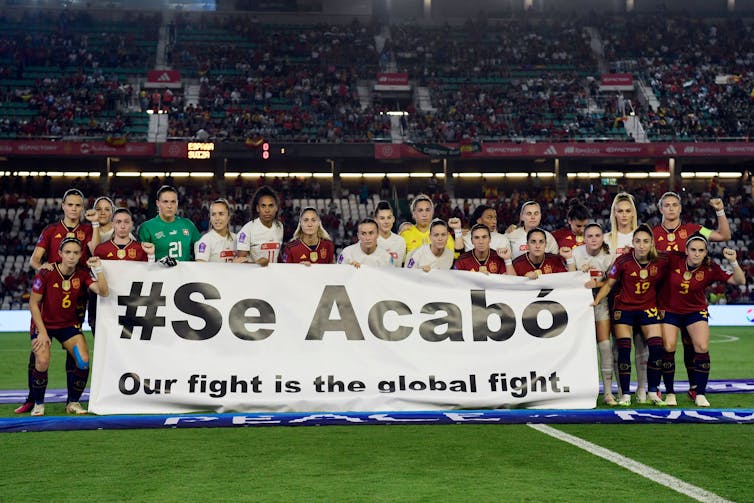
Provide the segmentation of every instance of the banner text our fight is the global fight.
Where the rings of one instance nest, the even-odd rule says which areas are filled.
[[[112,261],[104,264],[111,295],[99,299],[90,410],[98,414],[254,411],[360,411],[507,408],[593,408],[598,389],[591,291],[583,287],[586,278],[580,273],[548,274],[536,280],[456,271],[423,271],[347,266],[272,264],[266,268],[245,264],[181,263],[170,269],[157,264]]]

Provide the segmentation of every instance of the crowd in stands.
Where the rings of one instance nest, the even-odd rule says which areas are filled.
[[[607,67],[630,72],[649,86],[661,104],[655,110],[636,95],[632,103],[651,140],[749,139],[754,128],[754,76],[750,46],[752,25],[739,19],[713,20],[664,15],[592,16],[513,18],[497,22],[476,21],[460,26],[427,26],[411,23],[383,27],[377,23],[291,25],[259,23],[255,18],[178,15],[165,32],[168,65],[182,73],[185,82],[198,82],[198,95],[186,96],[186,86],[160,106],[169,112],[169,138],[207,138],[237,141],[260,137],[281,142],[358,142],[388,139],[392,133],[386,107],[368,93],[378,71],[407,72],[413,84],[428,88],[431,108],[411,103],[403,134],[417,142],[568,140],[591,139],[633,141],[623,128],[620,111],[596,92],[599,73]],[[130,14],[122,21],[103,24],[82,11],[36,12],[21,19],[0,18],[0,136],[9,137],[130,136],[142,140],[146,132],[129,111],[147,111],[152,100],[136,86],[133,76],[155,67],[160,15]],[[593,40],[601,40],[602,52],[592,50]]]
[[[18,20],[0,16],[0,135],[6,138],[50,137],[117,136],[128,134],[131,120],[126,111],[134,96],[134,84],[128,77],[142,74],[154,65],[160,16],[134,14],[117,23],[102,23],[83,11],[64,11],[54,14],[39,10]]]
[[[133,213],[136,226],[155,214],[154,193],[165,182],[175,184],[179,191],[179,204],[182,214],[193,221],[202,233],[209,229],[208,203],[220,197],[226,197],[234,210],[231,220],[231,230],[238,231],[249,219],[249,202],[254,191],[266,183],[280,193],[282,202],[279,217],[285,228],[285,240],[290,239],[302,207],[313,204],[320,208],[323,225],[334,239],[337,251],[356,241],[357,222],[372,211],[380,195],[363,184],[360,189],[332,198],[329,190],[323,190],[318,179],[276,178],[260,178],[253,183],[238,178],[222,191],[212,183],[190,186],[171,180],[149,179],[140,187],[111,185],[110,194],[117,207],[128,207]],[[0,197],[0,269],[2,273],[2,295],[0,301],[7,308],[18,308],[22,306],[33,276],[28,261],[39,233],[45,225],[60,218],[60,194],[52,194],[47,183],[26,182],[16,177],[4,177],[3,182],[4,191]],[[578,198],[591,210],[593,220],[608,226],[613,193],[600,186],[591,191],[573,184],[568,194],[558,195],[552,187],[509,188],[485,182],[479,193],[480,198],[451,198],[440,185],[430,183],[423,189],[430,193],[435,203],[435,216],[445,219],[458,216],[467,225],[476,205],[484,203],[496,208],[500,233],[510,225],[516,223],[521,205],[528,200],[540,201],[542,212],[542,228],[553,230],[564,227],[567,200]],[[741,252],[740,261],[750,283],[743,289],[722,285],[716,291],[716,300],[726,302],[754,302],[754,247],[751,242],[754,207],[750,180],[743,180],[736,186],[723,187],[714,180],[704,192],[682,191],[684,218],[712,228],[716,227],[716,215],[707,202],[711,196],[723,196],[732,231],[731,245]],[[668,187],[661,183],[651,185],[641,184],[630,189],[635,198],[640,221],[655,225],[659,223],[657,199]],[[71,184],[84,190],[90,207],[99,194],[96,181],[82,177]],[[721,252],[724,243],[711,243],[713,257]],[[399,214],[399,222],[411,217]]]

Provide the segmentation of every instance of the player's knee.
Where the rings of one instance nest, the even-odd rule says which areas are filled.
[[[50,361],[50,356],[49,351],[45,352],[35,352],[35,359],[34,368],[38,371],[43,372],[48,370]]]
[[[89,356],[87,351],[81,351],[78,346],[74,346],[73,351],[72,349],[73,356],[75,360],[77,368],[81,370],[85,370],[89,368]]]

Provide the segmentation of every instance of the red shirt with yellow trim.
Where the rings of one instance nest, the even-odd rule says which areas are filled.
[[[668,264],[667,256],[661,253],[656,259],[649,262],[643,266],[637,262],[632,252],[617,257],[607,277],[619,281],[619,287],[614,300],[614,310],[645,310],[657,307],[657,291],[661,280],[665,277]]]
[[[584,241],[583,236],[576,236],[574,232],[568,227],[553,231],[552,234],[557,242],[559,247],[567,247],[574,249],[585,244]]]
[[[481,261],[476,258],[473,251],[466,252],[460,255],[455,261],[452,269],[476,272],[485,272],[493,274],[506,274],[506,269],[505,262],[494,250],[490,250],[488,257],[485,261]]]
[[[528,253],[526,253],[513,260],[513,266],[518,276],[524,276],[529,272],[539,270],[543,274],[547,274],[563,272],[569,272],[563,258],[559,255],[546,253],[543,261],[539,264],[534,264],[529,258]]]
[[[32,292],[42,295],[41,312],[43,321],[46,329],[57,329],[73,327],[80,327],[81,322],[77,313],[79,302],[86,302],[88,287],[95,281],[87,270],[78,268],[69,276],[64,276],[60,271],[57,263],[52,270],[40,269],[33,280]],[[33,319],[31,325],[33,331],[35,327]]]
[[[86,267],[86,262],[90,256],[89,252],[88,243],[92,239],[93,229],[91,223],[81,223],[70,229],[61,221],[45,226],[37,241],[36,246],[46,249],[46,254],[45,261],[49,263],[59,262],[62,260],[59,253],[60,243],[67,237],[72,237],[78,239],[82,245],[82,254],[79,262],[82,267]]]
[[[674,251],[686,253],[685,245],[688,238],[704,227],[695,223],[683,223],[674,229],[668,230],[660,224],[653,228],[653,233],[656,247],[658,251]]]
[[[712,262],[709,266],[701,265],[693,269],[688,268],[686,255],[681,253],[669,253],[668,258],[668,276],[661,288],[658,298],[658,308],[677,314],[685,314],[707,310],[708,306],[707,299],[705,294],[707,287],[716,282],[727,282],[732,275],[726,272],[716,263]]]
[[[104,260],[117,260],[140,261],[148,261],[147,255],[139,242],[132,240],[126,245],[117,245],[111,240],[100,244],[95,248],[94,255]]]
[[[288,242],[284,247],[281,254],[281,262],[286,263],[298,263],[305,262],[331,264],[334,262],[334,245],[332,241],[325,239],[320,239],[316,246],[313,247],[305,244],[303,241],[297,239]]]

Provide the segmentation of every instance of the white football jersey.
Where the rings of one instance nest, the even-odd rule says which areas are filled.
[[[218,234],[213,228],[206,232],[195,245],[195,260],[199,261],[214,262],[232,262],[236,255],[236,236],[231,231],[226,238]]]
[[[382,236],[378,236],[377,241],[378,246],[388,251],[391,255],[393,259],[393,265],[396,267],[402,267],[406,253],[406,241],[399,235],[392,232],[390,238],[383,238]]]
[[[519,227],[505,235],[508,239],[510,243],[512,254],[512,260],[524,254],[528,251],[527,236],[527,232],[523,227]],[[545,231],[546,237],[546,244],[545,253],[558,254],[560,249],[554,237],[549,231]]]
[[[423,245],[412,253],[405,266],[405,267],[410,269],[413,268],[420,269],[428,265],[432,269],[437,269],[448,270],[452,267],[454,259],[454,253],[445,247],[442,254],[439,257],[434,255],[431,250],[429,245]]]
[[[272,227],[267,227],[257,218],[244,225],[237,235],[237,251],[246,251],[250,252],[250,262],[255,262],[261,258],[267,258],[269,262],[277,262],[282,245],[284,233],[283,225],[278,221],[274,221]]]
[[[360,244],[356,243],[343,249],[338,258],[338,264],[349,265],[355,263],[362,265],[379,266],[393,266],[393,260],[390,252],[378,246],[372,254],[366,254],[361,248]]]

